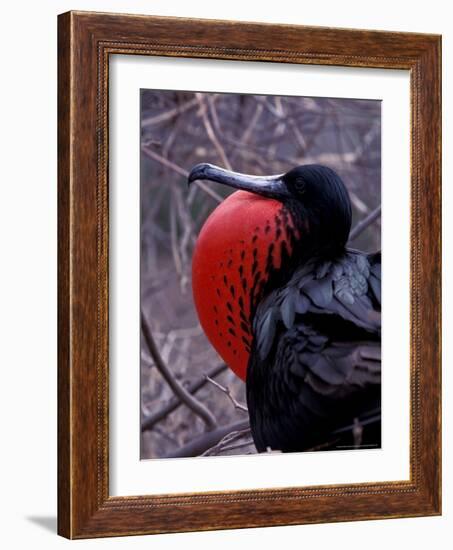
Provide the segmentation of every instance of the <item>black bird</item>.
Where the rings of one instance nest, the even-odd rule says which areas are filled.
[[[346,188],[340,177],[330,168],[318,165],[299,166],[282,175],[261,177],[236,173],[208,164],[194,166],[189,176],[189,182],[200,179],[218,182],[242,190],[231,195],[213,212],[200,233],[193,259],[193,292],[200,321],[209,339],[233,370],[246,381],[247,401],[253,438],[258,451],[275,450],[286,452],[319,449],[339,449],[358,446],[380,447],[381,441],[381,253],[369,254],[346,248],[351,226],[351,202]]]

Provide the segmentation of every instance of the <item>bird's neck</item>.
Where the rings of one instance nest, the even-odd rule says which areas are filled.
[[[254,298],[250,312],[252,324],[258,306],[261,300],[271,292],[286,285],[293,276],[295,271],[308,262],[315,260],[323,261],[335,258],[342,254],[345,249],[342,239],[336,240],[332,234],[326,234],[327,230],[319,222],[314,213],[305,210],[299,205],[292,202],[284,203],[281,213],[281,218],[285,220],[285,227],[286,239],[277,243],[280,250],[280,262],[271,261],[271,253],[267,265],[266,279],[260,291]]]

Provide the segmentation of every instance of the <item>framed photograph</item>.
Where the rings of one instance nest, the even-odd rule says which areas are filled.
[[[440,37],[432,35],[79,12],[59,15],[58,197],[59,213],[58,531],[67,538],[80,538],[433,515],[441,514],[440,349],[440,292],[441,130]]]

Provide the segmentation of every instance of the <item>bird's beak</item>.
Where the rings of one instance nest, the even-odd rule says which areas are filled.
[[[283,175],[261,176],[248,175],[227,170],[211,164],[206,163],[202,163],[196,165],[191,171],[188,177],[189,186],[193,181],[202,179],[217,182],[232,187],[236,189],[248,191],[266,197],[280,200],[291,196],[283,179]]]

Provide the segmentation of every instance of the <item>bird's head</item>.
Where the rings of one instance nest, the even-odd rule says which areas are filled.
[[[189,175],[189,184],[196,180],[212,181],[238,189],[214,210],[205,223],[199,235],[193,258],[192,278],[194,299],[200,321],[211,342],[225,361],[244,380],[252,342],[252,318],[259,302],[267,292],[287,282],[296,267],[305,259],[318,255],[324,257],[341,252],[348,239],[351,223],[351,206],[348,193],[340,177],[332,169],[318,165],[299,166],[283,174],[268,176],[255,176],[237,173],[206,163],[195,165]]]
[[[342,180],[334,170],[325,166],[312,164],[298,166],[283,174],[267,176],[255,176],[238,173],[218,167],[211,164],[203,163],[195,166],[189,174],[189,183],[201,179],[216,182],[263,197],[276,200],[283,204],[291,216],[293,223],[301,236],[307,236],[316,248],[316,252],[335,252],[340,248],[344,247],[348,239],[352,219],[351,204],[347,190]]]

